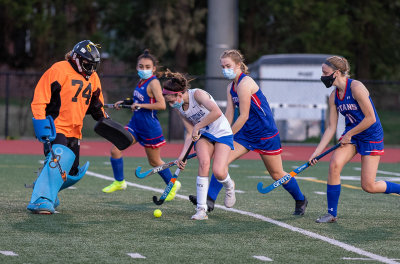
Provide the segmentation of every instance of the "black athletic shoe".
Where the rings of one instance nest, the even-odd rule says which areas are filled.
[[[214,206],[215,202],[211,197],[207,195],[207,209],[208,207],[207,211],[210,212],[214,210]],[[189,195],[189,200],[191,201],[193,205],[197,206],[197,196],[193,195]]]
[[[296,200],[295,210],[293,214],[294,215],[304,215],[308,202],[307,198],[304,195],[304,200]]]

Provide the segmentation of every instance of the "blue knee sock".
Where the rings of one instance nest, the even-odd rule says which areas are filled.
[[[327,197],[328,209],[328,213],[336,217],[337,215],[337,210],[339,198],[341,190],[341,185],[329,185],[328,183],[327,188]]]
[[[223,184],[219,182],[218,181],[215,177],[213,173],[212,175],[209,186],[208,192],[208,196],[215,201],[216,200],[219,193],[223,187]]]
[[[400,184],[393,183],[391,182],[385,181],[387,185],[386,191],[385,192],[386,194],[395,193],[400,194]]]
[[[287,184],[283,184],[283,186],[292,196],[295,200],[298,200],[303,201],[305,198],[300,189],[298,185],[297,180],[293,177],[292,177]]]
[[[114,175],[115,180],[119,181],[123,181],[124,180],[123,165],[123,159],[122,157],[118,159],[113,159],[115,158],[110,157],[110,159]]]
[[[165,169],[159,172],[158,173],[164,181],[167,185],[168,184],[172,177],[173,176],[169,168]]]

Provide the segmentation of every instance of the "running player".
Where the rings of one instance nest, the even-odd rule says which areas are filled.
[[[235,106],[239,108],[239,116],[232,126],[232,130],[234,135],[234,150],[230,152],[229,160],[229,164],[242,156],[252,150],[259,154],[272,178],[276,181],[287,174],[283,169],[282,165],[281,152],[282,152],[279,133],[274,121],[273,116],[266,98],[254,80],[246,74],[248,69],[244,62],[244,56],[237,50],[225,50],[220,57],[220,61],[224,77],[232,81],[227,88],[227,107],[225,115],[230,123],[232,124],[234,117]],[[304,215],[308,202],[306,198],[302,193],[295,178],[292,178],[282,186],[291,194],[295,201],[295,208],[294,215]],[[222,187],[212,176],[208,193],[208,205],[212,208]],[[197,201],[196,197],[190,195],[190,199],[194,205]]]
[[[230,177],[228,171],[228,160],[231,149],[233,149],[233,137],[231,128],[227,120],[210,94],[200,89],[190,89],[189,81],[181,73],[173,73],[167,70],[166,74],[167,80],[163,84],[163,93],[166,101],[174,108],[178,110],[182,118],[186,131],[185,143],[181,154],[179,160],[178,166],[183,169],[185,165],[181,161],[185,153],[192,141],[196,141],[195,149],[199,163],[197,182],[197,204],[196,213],[190,218],[194,220],[204,220],[209,218],[206,213],[207,209],[207,200],[208,178],[211,161],[211,157],[214,155],[212,170],[219,183],[224,186],[226,190],[224,203],[226,207],[233,207],[236,201],[234,188],[235,188],[234,182]]]
[[[314,153],[310,156],[309,160],[313,165],[317,162],[314,158],[321,153],[328,144],[336,132],[339,111],[345,118],[345,130],[340,139],[341,147],[335,150],[331,158],[327,186],[327,197],[328,213],[322,216],[315,221],[318,223],[329,223],[337,221],[337,208],[341,189],[340,178],[340,174],[344,166],[358,153],[361,155],[361,185],[364,191],[371,193],[400,193],[400,185],[386,181],[376,181],[376,175],[380,159],[380,156],[384,154],[383,131],[377,112],[366,88],[360,81],[350,79],[349,76],[350,67],[346,59],[338,56],[332,56],[325,61],[322,65],[322,73],[321,80],[328,89],[332,86],[337,87],[332,92],[329,98],[329,109],[330,107],[329,123]]]
[[[128,98],[125,100],[118,101],[114,104],[117,110],[120,104],[129,104],[134,112],[130,121],[125,128],[133,135],[134,139],[132,145],[137,142],[145,148],[146,153],[150,166],[155,167],[164,164],[160,156],[160,147],[166,144],[159,121],[157,117],[157,110],[164,110],[166,107],[165,101],[163,97],[160,83],[155,74],[156,72],[157,60],[154,55],[150,54],[147,49],[137,58],[137,69],[140,80],[133,93],[133,98]],[[114,174],[115,181],[110,185],[101,190],[106,193],[110,193],[119,190],[123,190],[128,187],[124,179],[122,151],[114,145],[111,150],[111,155],[110,159]],[[176,193],[181,188],[181,183],[177,180],[165,201],[169,201],[174,198]],[[167,185],[172,176],[169,168],[158,172]]]
[[[88,163],[79,169],[79,158],[81,134],[85,113],[90,113],[96,121],[108,117],[103,108],[103,98],[100,81],[96,71],[100,62],[100,54],[98,50],[99,45],[87,39],[76,44],[72,50],[64,56],[66,60],[55,63],[43,75],[36,86],[31,107],[33,115],[33,123],[37,138],[45,144],[48,139],[53,144],[59,144],[68,148],[59,147],[56,154],[61,156],[60,163],[64,162],[69,159],[61,153],[71,152],[71,165],[66,182],[62,181],[60,175],[50,175],[48,168],[49,164],[48,159],[50,150],[46,143],[44,152],[47,157],[44,167],[35,183],[31,201],[27,208],[34,213],[53,214],[59,203],[57,196],[58,191],[75,183],[82,178],[88,168]],[[52,127],[54,132],[50,131]]]

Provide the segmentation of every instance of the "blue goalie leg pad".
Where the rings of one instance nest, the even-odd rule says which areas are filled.
[[[50,157],[46,162],[36,181],[34,186],[30,203],[27,208],[35,213],[39,213],[46,210],[51,213],[55,212],[54,211],[54,206],[53,205],[56,199],[57,194],[61,187],[64,182],[56,165]],[[75,159],[75,154],[68,148],[62,145],[54,144],[52,147],[54,153],[57,157],[60,165],[63,171],[68,171],[70,170]],[[49,202],[51,205],[50,207]]]
[[[54,210],[55,209],[59,206],[60,202],[59,198],[57,196],[56,199],[53,206],[54,206]]]
[[[59,191],[60,191],[69,187],[75,184],[82,179],[89,167],[90,163],[88,162],[86,162],[86,164],[80,167],[79,170],[78,174],[74,176],[69,175],[67,176],[67,180],[63,183]]]

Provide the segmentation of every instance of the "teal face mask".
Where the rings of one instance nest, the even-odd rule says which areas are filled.
[[[138,74],[141,79],[146,80],[152,76],[153,74],[152,70],[138,70]]]
[[[229,68],[225,69],[222,69],[222,74],[223,72],[224,77],[230,80],[235,79],[236,75],[236,74],[233,69]]]
[[[178,109],[182,107],[183,103],[183,100],[180,102],[177,101],[175,102],[174,103],[171,107]]]

